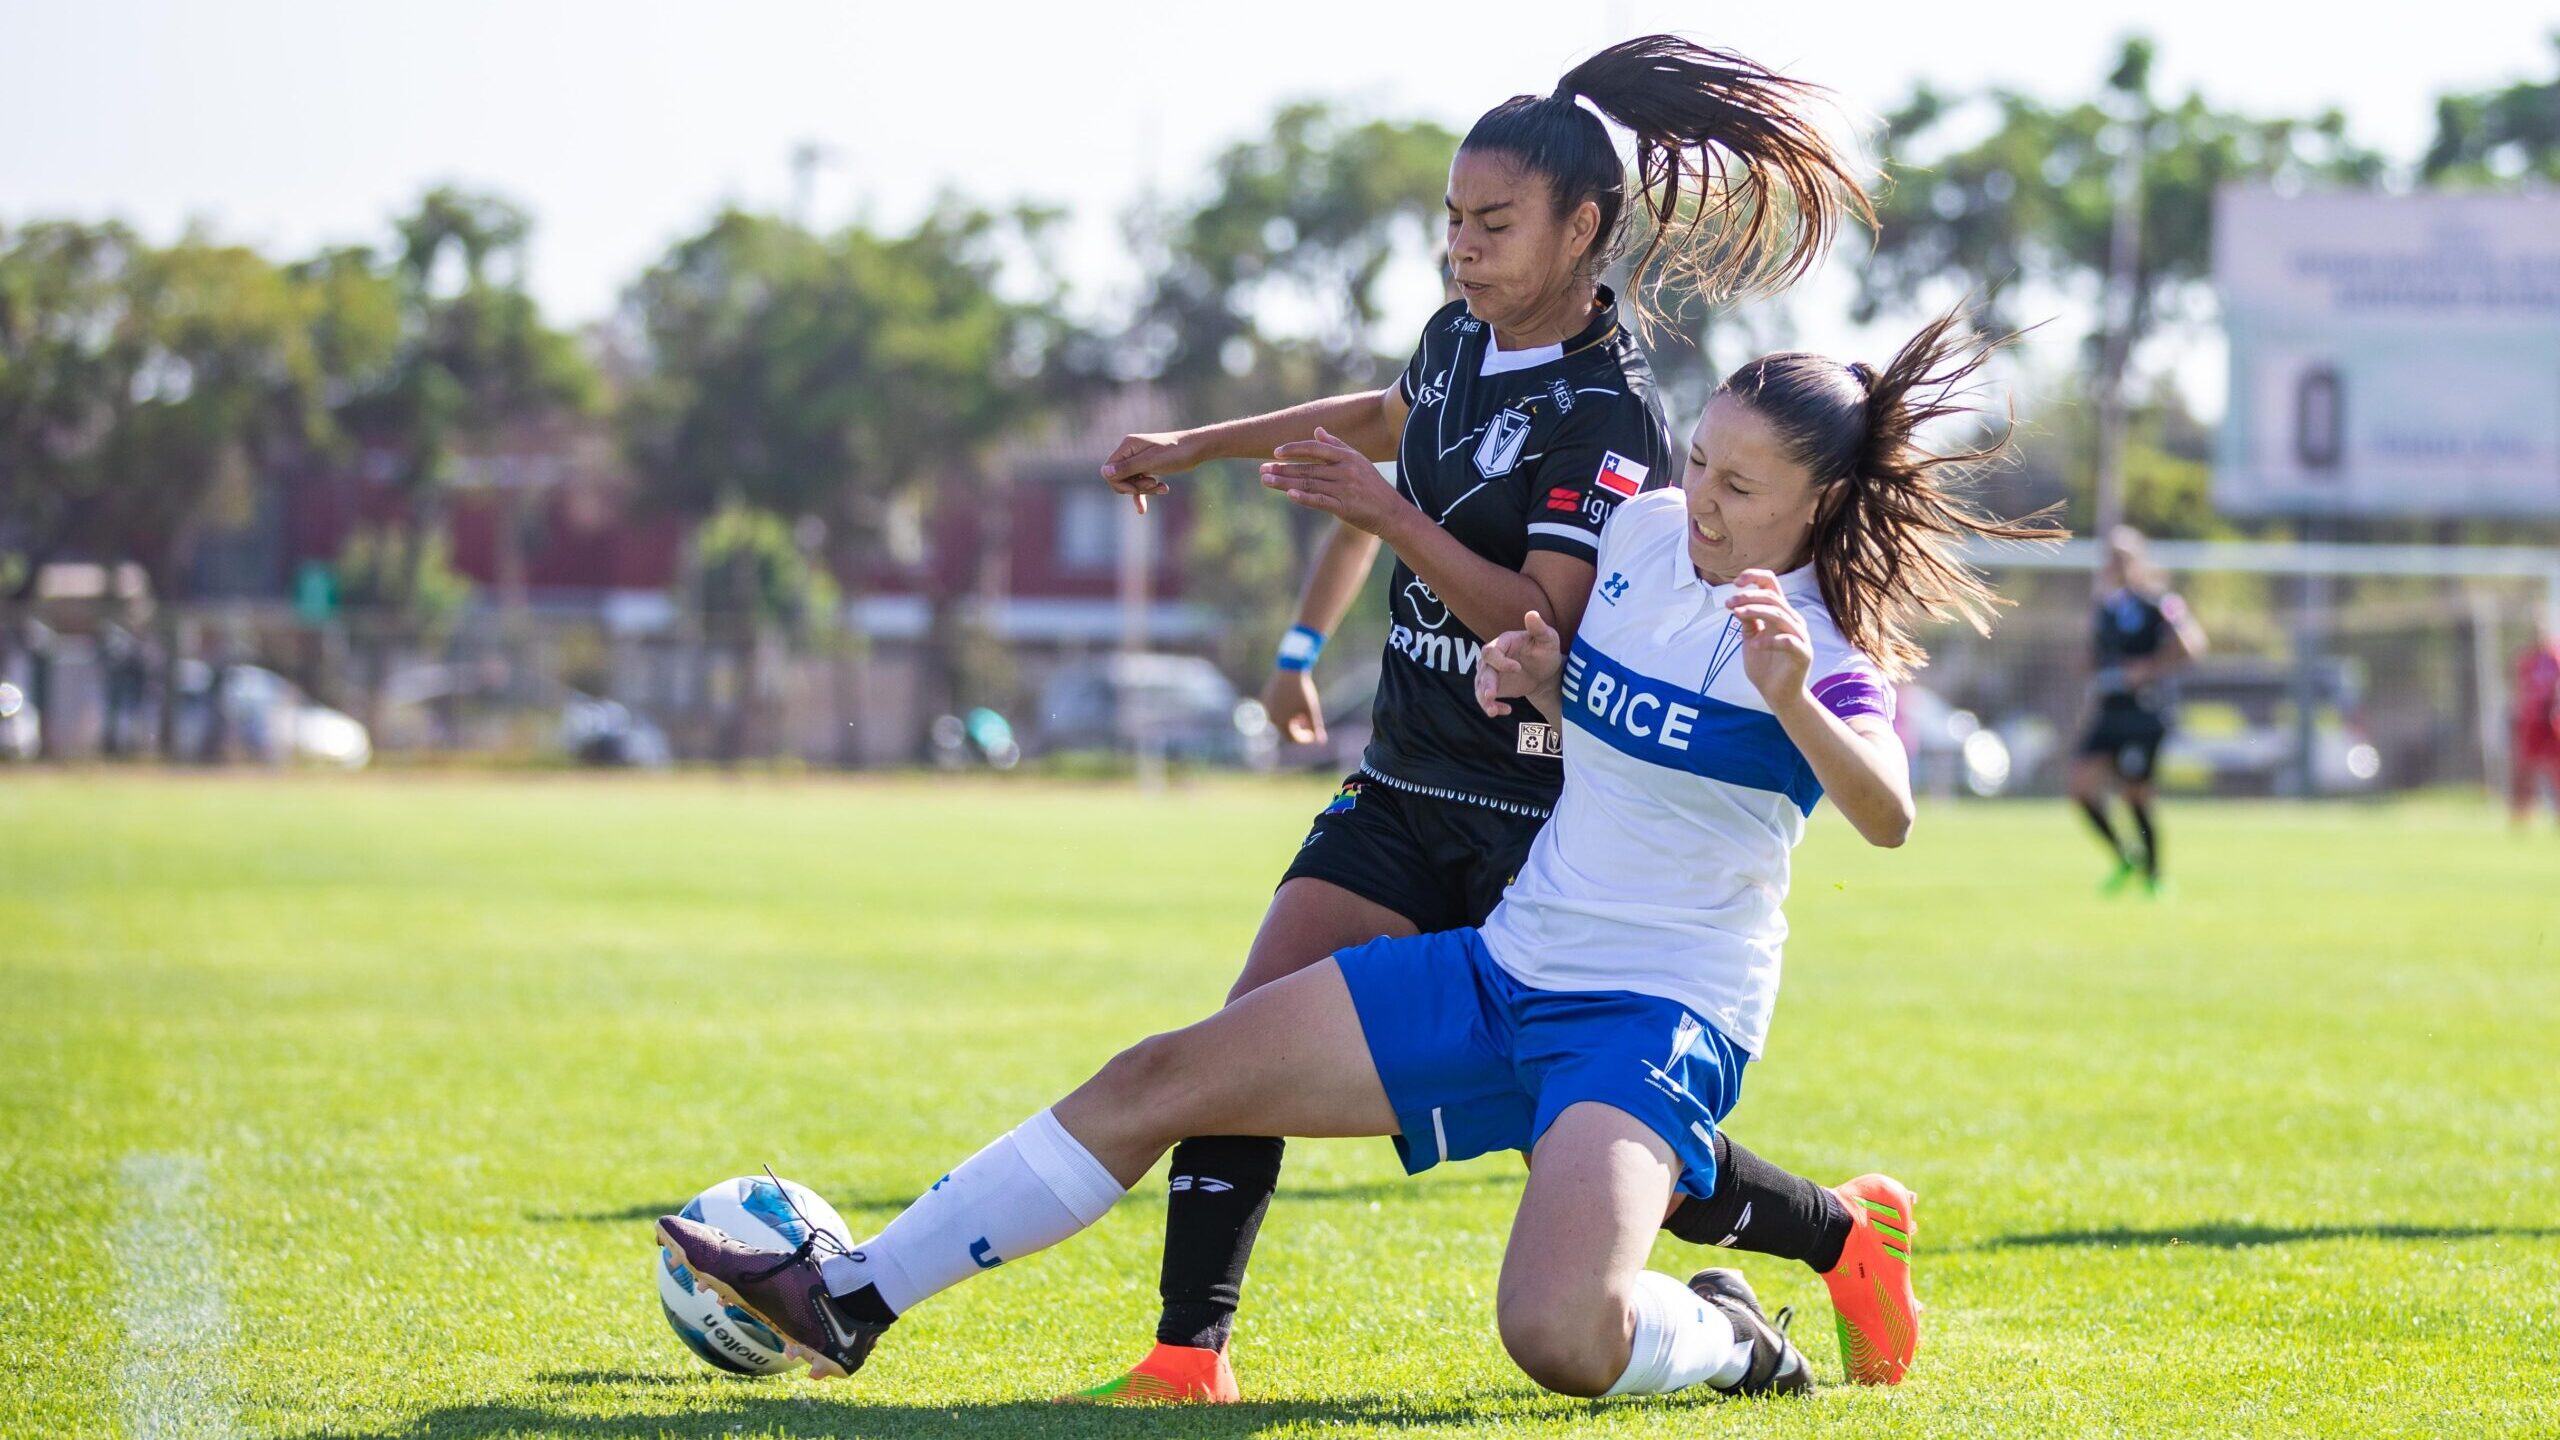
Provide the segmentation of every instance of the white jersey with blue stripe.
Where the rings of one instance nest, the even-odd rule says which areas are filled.
[[[1547,991],[1634,991],[1681,1002],[1755,1057],[1765,1045],[1779,982],[1791,854],[1822,788],[1744,670],[1741,628],[1724,607],[1734,588],[1704,582],[1689,562],[1685,497],[1669,489],[1622,503],[1601,534],[1594,593],[1566,662],[1563,679],[1564,781],[1561,797],[1517,878],[1482,929],[1491,956],[1522,983]],[[1813,643],[1813,694],[1835,714],[1891,717],[1893,693],[1872,662],[1840,636],[1809,566],[1780,576],[1781,588],[1805,619]]]

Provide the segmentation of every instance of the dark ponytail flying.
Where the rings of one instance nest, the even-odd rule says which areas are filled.
[[[1922,619],[1966,622],[1985,634],[2000,599],[1955,549],[1970,538],[2047,542],[2065,537],[2047,511],[2012,523],[1985,514],[1959,492],[1966,473],[2004,453],[2007,434],[1979,448],[1940,454],[1921,447],[1916,433],[1933,420],[1974,413],[1972,380],[2000,342],[1982,336],[1959,310],[1940,317],[1909,342],[1882,371],[1800,351],[1766,356],[1741,367],[1718,388],[1767,418],[1820,486],[1811,549],[1821,594],[1842,634],[1892,678],[1902,678],[1927,660],[1910,630]]]
[[[1657,33],[1610,46],[1571,69],[1550,96],[1516,96],[1486,113],[1467,134],[1461,149],[1507,153],[1549,181],[1559,217],[1589,199],[1598,205],[1601,241],[1586,262],[1595,270],[1633,249],[1625,305],[1640,334],[1650,329],[1652,296],[1672,282],[1717,302],[1777,292],[1810,270],[1851,214],[1873,222],[1872,211],[1847,161],[1806,114],[1820,88],[1764,69],[1742,56]],[[1627,172],[1600,115],[1635,135],[1634,174],[1642,205],[1626,206]]]

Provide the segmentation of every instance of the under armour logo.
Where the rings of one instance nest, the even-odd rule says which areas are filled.
[[[993,1254],[991,1243],[987,1237],[980,1237],[969,1246],[968,1253],[980,1269],[992,1269],[1004,1263],[1003,1259]]]
[[[1632,583],[1620,572],[1613,571],[1609,578],[1599,588],[1604,599],[1613,605],[1626,594]]]
[[[1194,1191],[1205,1193],[1227,1193],[1235,1188],[1231,1183],[1212,1177],[1195,1177],[1187,1175],[1179,1175],[1171,1178],[1169,1185],[1170,1193],[1180,1193]]]

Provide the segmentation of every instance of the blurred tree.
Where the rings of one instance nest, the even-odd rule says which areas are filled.
[[[681,585],[681,601],[692,611],[714,625],[743,623],[769,625],[793,632],[804,632],[829,625],[837,594],[834,584],[795,541],[792,524],[774,513],[743,505],[728,507],[709,517],[695,532]]]
[[[2010,329],[2064,304],[2078,305],[2091,317],[2085,341],[2089,371],[2124,362],[2164,325],[2208,318],[2214,195],[2221,186],[2240,183],[2373,185],[2387,172],[2383,157],[2353,140],[2335,110],[2307,119],[2257,117],[2214,108],[2196,94],[2171,103],[2153,94],[2149,40],[2127,40],[2097,97],[2059,107],[2006,88],[1967,99],[1921,84],[1887,116],[1883,145],[1895,182],[1879,206],[1880,227],[1873,255],[1860,269],[1853,315],[1863,323],[1884,311],[1943,305],[1970,291],[1992,325]],[[2117,159],[2137,135],[2140,141],[2138,246],[2129,286],[2126,332],[2118,347],[2105,347],[2103,306],[2117,206]],[[1970,134],[1986,118],[1989,132],[1967,142],[1945,137]]]
[[[2437,101],[2436,132],[2418,170],[2426,184],[2512,186],[2531,180],[2560,182],[2560,74],[2548,80],[2520,82],[2496,90],[2443,96]],[[2552,60],[2560,66],[2560,32],[2554,32]]]
[[[363,617],[368,722],[377,721],[392,652],[430,618],[421,608],[433,599],[424,585],[428,553],[443,530],[445,496],[457,454],[498,450],[518,428],[593,410],[602,398],[598,377],[575,337],[547,326],[525,284],[524,262],[533,223],[521,207],[492,195],[439,186],[393,223],[398,249],[386,258],[362,249],[331,251],[306,267],[308,281],[337,302],[337,323],[316,338],[382,364],[349,369],[335,399],[339,421],[362,445],[394,457],[389,476],[403,501],[397,519],[377,539],[386,551],[375,594],[378,608]],[[396,340],[387,357],[373,351],[388,316],[396,316]]]
[[[21,556],[22,585],[32,587],[34,572],[77,532],[82,516],[97,502],[97,459],[120,414],[130,405],[133,378],[146,349],[131,303],[130,271],[146,250],[122,225],[40,221],[13,232],[0,227],[0,540]]]
[[[2210,266],[2213,197],[2219,186],[2244,182],[2373,185],[2386,175],[2385,158],[2348,137],[2344,116],[2334,110],[2309,119],[2261,118],[2215,109],[2196,95],[2168,104],[2151,93],[2152,45],[2139,39],[2126,41],[2100,97],[2059,107],[2000,88],[1973,99],[1951,96],[1923,82],[1887,117],[1883,145],[1894,182],[1878,209],[1881,223],[1873,258],[1860,269],[1854,316],[1864,322],[1886,308],[1924,306],[1968,289],[1982,298],[1992,323],[2014,327],[2035,297],[2021,288],[2093,300],[2106,273],[2115,207],[2110,178],[2129,123],[2143,126],[2140,267],[2135,288],[2136,335],[2190,313]],[[1987,107],[1991,132],[1967,145],[1934,143],[1950,132],[1960,133]]]
[[[1165,216],[1141,216],[1138,225],[1153,276],[1136,339],[1151,356],[1151,372],[1192,398],[1230,385],[1262,390],[1275,360],[1305,368],[1304,378],[1324,387],[1383,382],[1397,355],[1380,353],[1375,333],[1383,311],[1377,284],[1392,263],[1436,256],[1441,199],[1458,136],[1431,122],[1353,121],[1325,103],[1310,101],[1283,106],[1263,137],[1232,146],[1214,162],[1215,189],[1194,209]],[[1266,318],[1284,310],[1309,318],[1293,331],[1276,330]]]
[[[824,236],[782,219],[728,210],[653,266],[628,293],[625,311],[643,352],[623,416],[626,447],[656,503],[701,518],[741,505],[820,523],[831,570],[855,593],[886,547],[896,516],[955,493],[1000,525],[1002,503],[988,492],[984,459],[992,448],[1074,392],[1076,331],[1059,316],[1055,274],[1031,265],[1028,296],[1018,288],[1054,214],[1030,208],[996,211],[944,202],[905,235],[882,234],[858,224]],[[974,685],[953,611],[965,607],[961,588],[936,587],[933,653],[933,699],[956,704]],[[839,760],[856,761],[860,737],[848,727]]]
[[[1412,337],[1378,335],[1383,308],[1380,284],[1392,265],[1428,266],[1439,258],[1439,227],[1448,166],[1460,137],[1429,121],[1356,120],[1324,102],[1285,105],[1263,136],[1228,148],[1214,163],[1212,191],[1192,209],[1140,212],[1130,226],[1152,282],[1129,338],[1128,367],[1163,384],[1183,424],[1252,413],[1386,381],[1402,360]],[[1273,636],[1287,624],[1308,546],[1323,520],[1272,501],[1247,465],[1207,466],[1188,487],[1194,507],[1186,561],[1195,574],[1219,576],[1220,584],[1202,595],[1229,620],[1226,662],[1238,673],[1258,671]]]
[[[133,557],[149,576],[162,632],[162,654],[173,662],[179,654],[179,607],[188,597],[195,546],[209,528],[246,521],[259,467],[328,429],[308,297],[291,277],[251,250],[190,235],[168,249],[146,253],[129,268],[127,298],[147,340],[132,380],[131,401],[107,437],[102,455],[98,543],[107,553]],[[160,731],[163,754],[173,751],[174,686],[164,685]]]
[[[473,594],[473,582],[452,567],[450,541],[441,531],[414,537],[379,526],[361,526],[350,532],[335,561],[336,596],[343,607],[360,610],[401,609],[411,617],[420,640],[432,645],[449,635],[467,610]]]
[[[37,222],[13,230],[0,225],[0,676],[13,673],[13,657],[33,641],[31,602],[43,567],[99,519],[104,444],[132,402],[133,380],[147,347],[130,300],[129,273],[144,249],[129,231],[115,223]],[[46,714],[51,686],[38,683],[34,695],[46,737],[60,733]]]
[[[770,708],[765,702],[774,678],[773,652],[783,638],[804,638],[833,624],[838,592],[822,566],[798,542],[792,523],[771,511],[731,504],[708,517],[695,531],[680,584],[680,602],[701,627],[706,643],[731,655],[730,682],[745,693],[723,711],[715,752],[726,761],[772,750],[775,736],[754,734]]]

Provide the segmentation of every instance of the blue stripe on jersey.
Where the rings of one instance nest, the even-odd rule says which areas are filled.
[[[1820,783],[1774,716],[1709,697],[1682,685],[1645,676],[1623,667],[1578,636],[1567,659],[1561,686],[1567,721],[1632,758],[1725,783],[1784,794],[1809,816],[1822,794]]]

